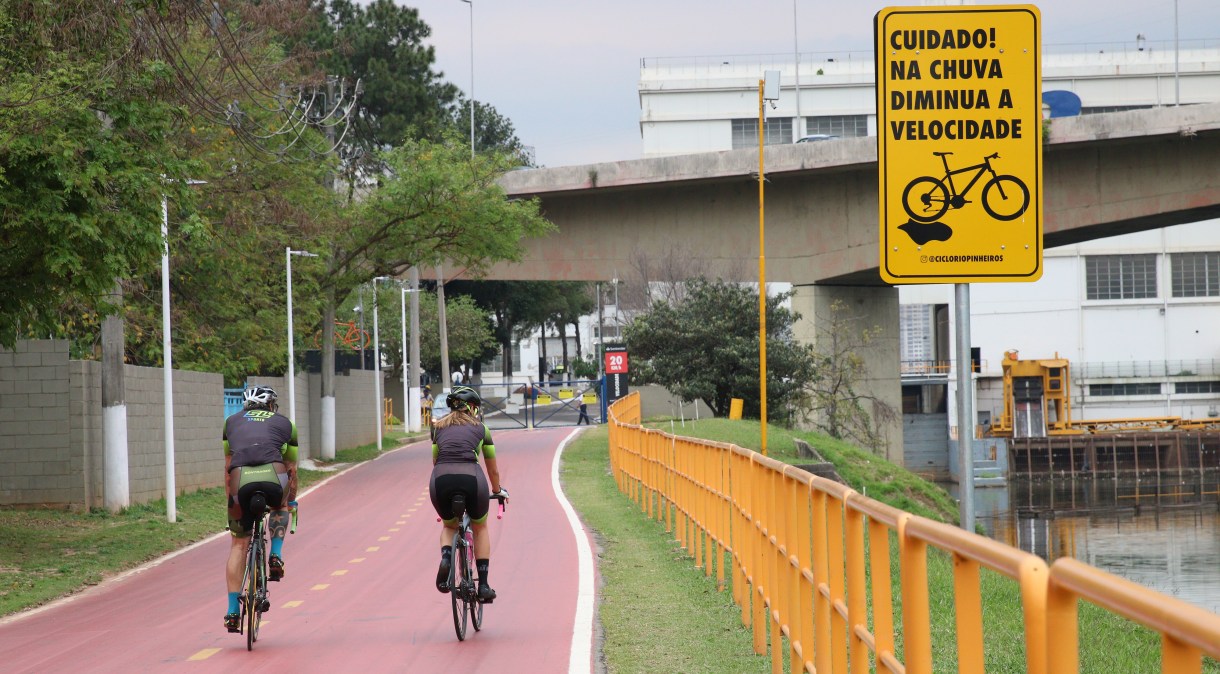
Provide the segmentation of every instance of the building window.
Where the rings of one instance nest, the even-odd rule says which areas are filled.
[[[1139,254],[1137,255],[1111,255],[1086,257],[1086,297],[1090,300],[1109,300],[1153,298],[1157,296],[1156,254]]]
[[[1220,393],[1220,381],[1199,381],[1195,382],[1178,382],[1174,384],[1174,392],[1178,394],[1205,393]]]
[[[1180,253],[1171,255],[1172,284],[1172,297],[1203,297],[1220,296],[1220,252],[1199,252],[1197,253]]]
[[[741,149],[758,148],[758,120],[753,118],[731,120],[732,128],[732,149]],[[766,130],[765,145],[785,144],[793,142],[792,131],[792,118],[775,118],[766,120],[765,126]]]
[[[807,117],[806,122],[807,128],[806,133],[810,135],[819,134],[835,135],[841,137],[868,137],[868,119],[866,115],[839,115],[837,116],[829,116]]]
[[[1161,394],[1161,383],[1131,383],[1109,384],[1090,384],[1089,389],[1089,396],[1123,396],[1156,395]]]

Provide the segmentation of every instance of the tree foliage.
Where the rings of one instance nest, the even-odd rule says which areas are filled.
[[[0,162],[0,306],[0,344],[11,346],[20,334],[45,334],[64,327],[61,305],[71,296],[88,306],[105,306],[104,298],[120,279],[149,271],[160,256],[160,195],[166,191],[185,192],[165,184],[160,177],[182,178],[192,166],[169,142],[182,111],[159,94],[172,85],[172,72],[157,62],[127,57],[135,48],[134,24],[141,14],[138,7],[106,14],[101,2],[63,3],[43,0],[5,5],[0,12]]]
[[[448,350],[451,368],[477,360],[485,354],[487,347],[495,344],[491,325],[487,312],[480,308],[470,296],[446,295],[446,322],[448,330]],[[402,347],[403,299],[398,288],[391,285],[382,285],[378,288],[379,334],[383,358],[390,366],[391,376],[401,376],[403,364]],[[435,379],[439,379],[441,369],[437,296],[435,292],[423,291],[419,293],[419,326],[421,367]],[[405,298],[407,314],[406,321],[407,337],[410,338],[410,297]],[[355,303],[349,302],[339,309],[341,314],[349,315],[345,310]],[[365,293],[369,303],[373,302],[371,293]],[[372,333],[372,326],[366,326],[368,331]]]
[[[392,0],[375,0],[364,4],[350,0],[319,0],[320,21],[308,37],[308,48],[320,53],[320,66],[326,74],[339,76],[350,82],[362,82],[359,122],[348,140],[372,160],[377,151],[400,143],[409,136],[437,139],[450,124],[451,108],[457,94],[457,86],[442,80],[443,74],[432,70],[435,60],[434,49],[424,43],[431,35],[431,28],[421,20],[417,9],[399,5]]]
[[[627,325],[624,335],[632,358],[632,382],[660,384],[686,401],[702,400],[718,416],[728,416],[731,398],[743,398],[745,416],[760,417],[760,392],[758,295],[750,286],[696,278],[688,282],[682,301],[673,304],[658,302]],[[799,315],[782,306],[789,293],[767,297],[767,372],[769,416],[774,417],[773,410],[790,411],[803,398],[803,388],[817,376],[812,346],[797,343],[790,332]]]

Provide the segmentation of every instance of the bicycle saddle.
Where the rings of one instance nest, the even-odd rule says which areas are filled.
[[[250,501],[251,516],[255,519],[261,518],[267,511],[267,503],[265,494],[260,491],[253,494]]]

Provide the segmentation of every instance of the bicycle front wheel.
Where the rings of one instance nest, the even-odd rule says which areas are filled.
[[[478,600],[478,593],[477,574],[473,566],[471,557],[473,557],[473,539],[468,537],[468,545],[467,550],[471,551],[466,560],[465,571],[467,577],[471,579],[469,584],[470,592],[466,597],[468,610],[470,615],[471,623],[476,632],[481,630],[483,613],[483,603]]]
[[[943,181],[930,177],[924,176],[912,180],[903,191],[902,200],[903,208],[912,220],[925,223],[937,221],[948,210],[950,203],[949,192]]]
[[[1030,194],[1028,188],[1020,179],[1010,175],[996,175],[984,187],[982,193],[982,204],[986,212],[994,218],[1003,221],[1011,221],[1024,214],[1030,204]]]
[[[468,573],[468,555],[465,546],[455,541],[453,548],[455,558],[450,574],[450,592],[455,632],[459,641],[463,641],[466,635],[468,614],[465,596],[469,582]]]

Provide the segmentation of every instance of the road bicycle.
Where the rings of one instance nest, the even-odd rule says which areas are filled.
[[[448,580],[455,631],[459,641],[466,639],[468,619],[476,632],[481,630],[484,603],[478,599],[477,577],[474,566],[474,544],[470,518],[466,509],[465,494],[459,493],[453,496],[452,504],[454,516],[459,520],[459,528],[452,541],[453,561]],[[506,509],[506,494],[493,494],[489,498],[499,501],[497,519],[501,519]]]
[[[1025,183],[1015,176],[997,174],[989,161],[1000,158],[998,152],[984,157],[980,164],[954,170],[949,169],[946,157],[953,152],[932,152],[940,158],[946,171],[942,178],[926,176],[914,178],[903,191],[902,204],[907,214],[915,221],[927,223],[936,221],[946,213],[950,207],[959,209],[969,202],[965,197],[979,180],[987,173],[991,176],[982,187],[981,203],[985,211],[993,218],[1003,221],[1011,221],[1024,214],[1030,203],[1030,192]],[[957,191],[953,176],[975,170],[974,175],[961,191]]]
[[[265,495],[262,491],[253,493],[250,500],[250,507],[254,520],[250,544],[247,551],[244,574],[241,586],[243,594],[239,597],[241,630],[245,633],[248,651],[252,650],[254,644],[257,640],[262,614],[270,609],[269,595],[267,587],[268,575],[268,551],[266,521],[269,510]],[[288,504],[292,508],[293,514],[291,532],[296,533],[296,508],[297,504],[294,500]]]
[[[355,321],[347,322],[336,320],[334,338],[336,348],[347,348],[353,350],[358,350],[369,347],[371,343],[371,336],[368,332],[361,329]],[[318,331],[314,336],[313,341],[314,346],[320,348],[322,343],[322,332]]]

